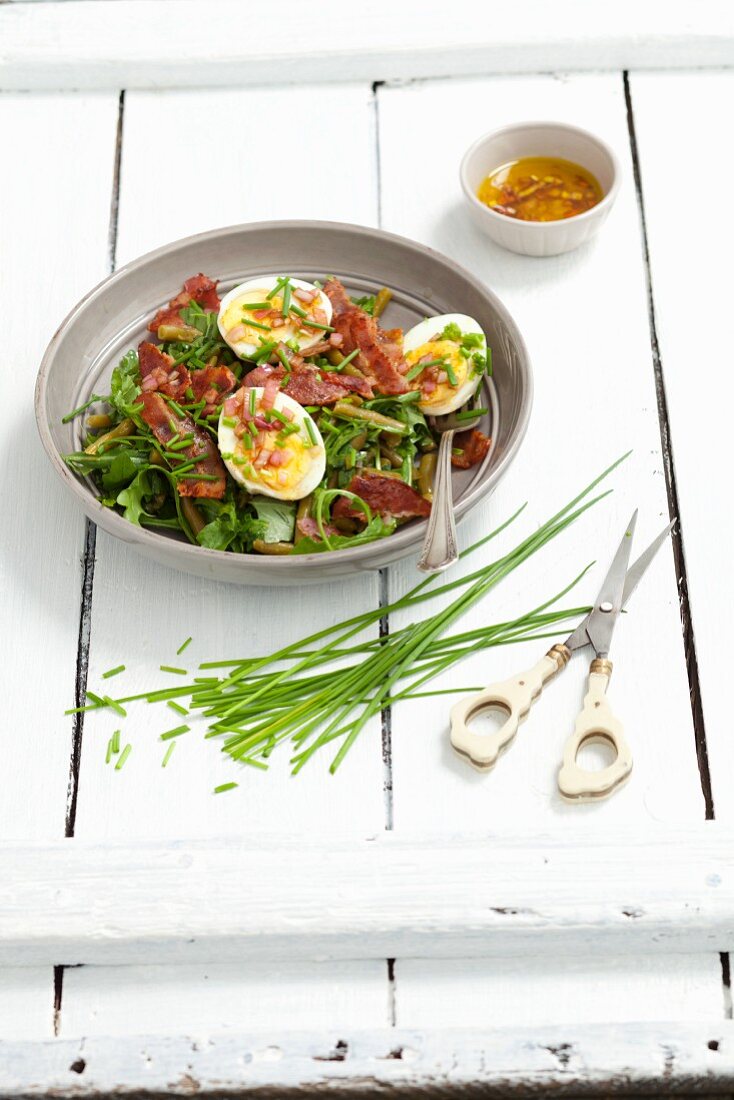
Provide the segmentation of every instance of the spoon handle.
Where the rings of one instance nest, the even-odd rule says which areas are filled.
[[[458,559],[458,548],[454,515],[451,470],[451,459],[454,430],[446,430],[441,435],[433,491],[433,502],[421,556],[417,564],[421,571],[429,573],[438,572],[446,569]]]

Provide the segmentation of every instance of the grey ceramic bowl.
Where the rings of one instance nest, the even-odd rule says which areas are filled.
[[[260,222],[223,228],[172,243],[126,265],[91,291],[69,314],[47,347],[38,376],[35,400],[36,417],[42,443],[63,484],[94,523],[159,562],[206,577],[245,584],[300,584],[377,569],[420,549],[426,521],[407,524],[390,537],[355,549],[291,557],[239,555],[197,547],[171,533],[136,527],[98,501],[93,484],[72,474],[60,456],[80,448],[80,421],[62,425],[62,415],[84,403],[92,393],[109,393],[109,375],[122,354],[142,340],[149,318],[178,291],[184,279],[200,270],[220,280],[224,291],[247,277],[281,270],[306,279],[338,275],[353,294],[371,293],[384,284],[394,292],[384,323],[408,328],[427,315],[458,311],[474,316],[486,331],[493,353],[494,377],[487,381],[487,402],[491,410],[484,427],[493,437],[493,446],[483,464],[466,471],[456,471],[453,483],[458,520],[493,489],[516,453],[526,430],[532,401],[532,381],[528,353],[515,323],[498,299],[471,274],[438,253],[404,238],[362,226],[314,221]]]

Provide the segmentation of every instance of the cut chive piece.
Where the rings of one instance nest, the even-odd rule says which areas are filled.
[[[315,427],[309,415],[305,419],[305,424],[312,446],[318,445],[318,439],[316,433]]]
[[[456,374],[452,365],[449,361],[446,361],[445,366],[445,370],[448,376],[450,384],[454,387],[458,386],[458,380]]]
[[[256,411],[257,395],[256,390],[254,387],[249,390],[249,411],[252,416],[254,416]]]
[[[188,646],[192,642],[192,638],[190,635],[181,645],[176,651],[176,655],[180,655]]]
[[[127,713],[121,705],[107,695],[102,697],[105,704],[109,706],[117,713],[122,717],[126,717]]]
[[[237,426],[237,422],[236,418],[228,416],[224,416],[221,421],[223,425],[230,428],[234,428]]]
[[[417,363],[403,376],[406,381],[411,381],[421,374],[427,364]]]
[[[109,739],[106,752],[105,763],[109,764],[111,759],[112,753],[112,739]]]
[[[266,296],[269,303],[275,295],[281,290],[284,284],[288,281],[289,277],[288,276],[278,277],[273,288]]]
[[[184,676],[188,675],[187,670],[180,668],[172,666],[160,665],[160,671]]]
[[[344,357],[341,361],[336,367],[337,371],[340,371],[355,358],[358,354],[360,349],[356,347],[349,355]]]
[[[176,746],[176,742],[172,741],[168,747],[162,761],[162,766],[164,769],[167,765],[174,750]]]
[[[116,754],[120,751],[120,737],[121,731],[119,730],[115,730],[111,738],[112,752]]]
[[[102,674],[102,679],[108,679],[124,671],[125,671],[126,666],[123,664],[108,670]]]
[[[97,401],[106,399],[95,394],[92,394],[91,398],[84,404],[62,417],[62,424],[67,424]]]
[[[168,700],[167,703],[168,706],[177,713],[183,716],[188,716],[189,712],[188,710],[173,700]]]
[[[215,787],[213,793],[216,794],[222,793],[238,787],[238,783],[234,782],[228,782]]]
[[[245,311],[250,312],[259,309],[267,309],[271,308],[271,304],[268,300],[263,302],[245,303],[240,307]]]
[[[272,327],[253,320],[248,318],[243,322],[247,327],[256,329],[268,332],[272,331]]]
[[[124,747],[115,765],[115,770],[120,770],[124,765],[131,751],[132,747],[129,743]]]
[[[487,414],[489,410],[487,407],[477,407],[477,408],[456,413],[455,415],[455,419],[460,420],[469,420]]]
[[[160,735],[160,740],[163,741],[169,740],[190,731],[190,727],[184,724],[167,731],[166,731]]]

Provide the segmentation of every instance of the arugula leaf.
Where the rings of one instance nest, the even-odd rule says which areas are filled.
[[[140,372],[137,352],[131,350],[125,354],[112,374],[110,400],[112,404],[123,417],[130,417],[139,422],[140,408],[133,408],[135,402],[141,391],[139,384]]]
[[[364,530],[354,535],[328,535],[332,550],[344,549],[350,547],[358,546],[392,534],[396,528],[396,522],[393,518],[387,521],[378,515],[374,515]],[[295,546],[293,553],[298,554],[315,553],[328,551],[329,547],[319,538],[306,537],[300,540]]]
[[[101,479],[103,488],[107,490],[118,489],[130,482],[141,469],[150,467],[149,457],[147,453],[127,450],[122,450],[110,456],[112,460],[102,474]]]
[[[205,508],[206,514],[213,517],[210,521],[198,534],[197,539],[200,545],[211,549],[224,550],[231,549],[236,552],[244,553],[251,550],[253,541],[264,537],[265,526],[263,522],[255,518],[249,510],[238,511],[234,501],[223,502],[207,501]]]
[[[366,295],[359,298],[352,297],[351,300],[353,304],[361,308],[372,317],[376,300],[376,295]]]
[[[116,503],[124,508],[124,518],[135,525],[140,525],[140,516],[148,514],[143,504],[143,498],[153,496],[154,489],[151,479],[151,470],[147,468],[140,471],[129,485],[117,494]]]
[[[264,534],[259,536],[263,541],[272,543],[279,542],[292,542],[294,537],[297,502],[284,501],[263,497],[253,497],[250,502],[257,514],[259,520],[264,522]]]

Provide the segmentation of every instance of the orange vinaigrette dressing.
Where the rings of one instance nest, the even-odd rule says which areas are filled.
[[[544,157],[526,157],[500,166],[483,180],[477,192],[479,200],[498,213],[520,220],[544,222],[564,219],[583,213],[599,203],[605,194],[594,175],[580,165],[560,158]]]

